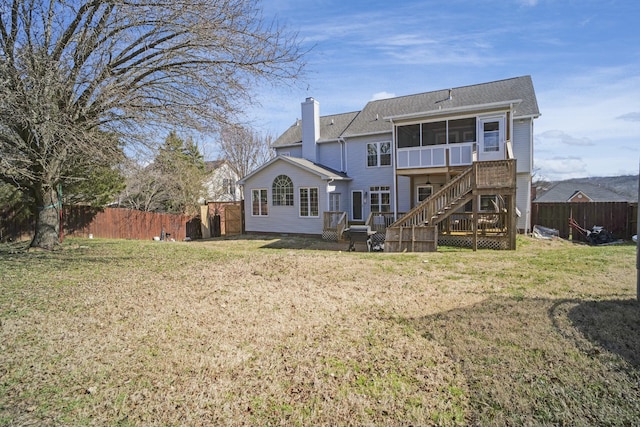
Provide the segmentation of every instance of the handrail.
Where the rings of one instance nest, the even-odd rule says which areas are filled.
[[[365,223],[365,225],[369,226],[371,230],[384,234],[386,230],[390,225],[393,221],[394,216],[393,212],[370,212],[370,213]],[[375,217],[382,217],[382,223],[378,222],[376,224]]]
[[[347,213],[342,211],[342,215],[339,217],[336,228],[337,228],[337,239],[340,240],[344,231],[347,227]]]
[[[412,209],[404,216],[393,223],[389,227],[402,227],[414,225],[424,225],[431,222],[432,218],[439,212],[449,207],[454,202],[458,200],[473,189],[475,168],[470,167],[428,198]]]

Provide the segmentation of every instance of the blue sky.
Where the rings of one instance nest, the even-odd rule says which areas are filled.
[[[399,96],[531,74],[542,116],[535,121],[534,165],[537,178],[556,180],[577,177],[637,174],[640,160],[640,2],[636,0],[617,1],[573,0],[458,0],[440,1],[410,0],[406,1],[298,0],[264,0],[264,18],[275,18],[290,29],[297,31],[306,48],[312,48],[306,58],[308,65],[306,77],[293,87],[263,88],[256,94],[260,104],[248,112],[257,130],[279,136],[300,116],[300,103],[310,95],[319,101],[321,115],[361,110],[368,101],[382,97]]]

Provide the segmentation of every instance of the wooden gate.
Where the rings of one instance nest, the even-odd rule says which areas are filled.
[[[242,217],[242,209],[241,205],[227,205],[224,210],[225,220],[225,235],[229,236],[234,235],[242,234],[243,229],[242,224],[243,224]]]

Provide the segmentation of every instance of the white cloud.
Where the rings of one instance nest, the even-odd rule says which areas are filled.
[[[586,176],[588,171],[587,166],[583,159],[578,157],[554,157],[556,158],[542,159],[536,159],[535,164],[535,168],[539,170],[543,179],[552,180],[561,180]]]
[[[397,96],[393,93],[382,91],[383,92],[378,92],[372,95],[371,101],[374,101],[384,99],[393,98]]]
[[[544,140],[551,139],[567,145],[578,146],[590,146],[594,145],[593,141],[586,137],[575,137],[564,132],[559,130],[550,130],[542,133],[537,136],[539,139]]]

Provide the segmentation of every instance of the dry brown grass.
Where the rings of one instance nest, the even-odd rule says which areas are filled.
[[[520,238],[517,252],[471,251],[443,248],[436,254],[347,253],[346,246],[299,238],[253,238],[184,243],[71,240],[66,250],[53,253],[13,253],[0,249],[0,425],[428,425],[635,424],[640,417],[640,314],[635,300],[635,248],[631,246],[590,247]]]

